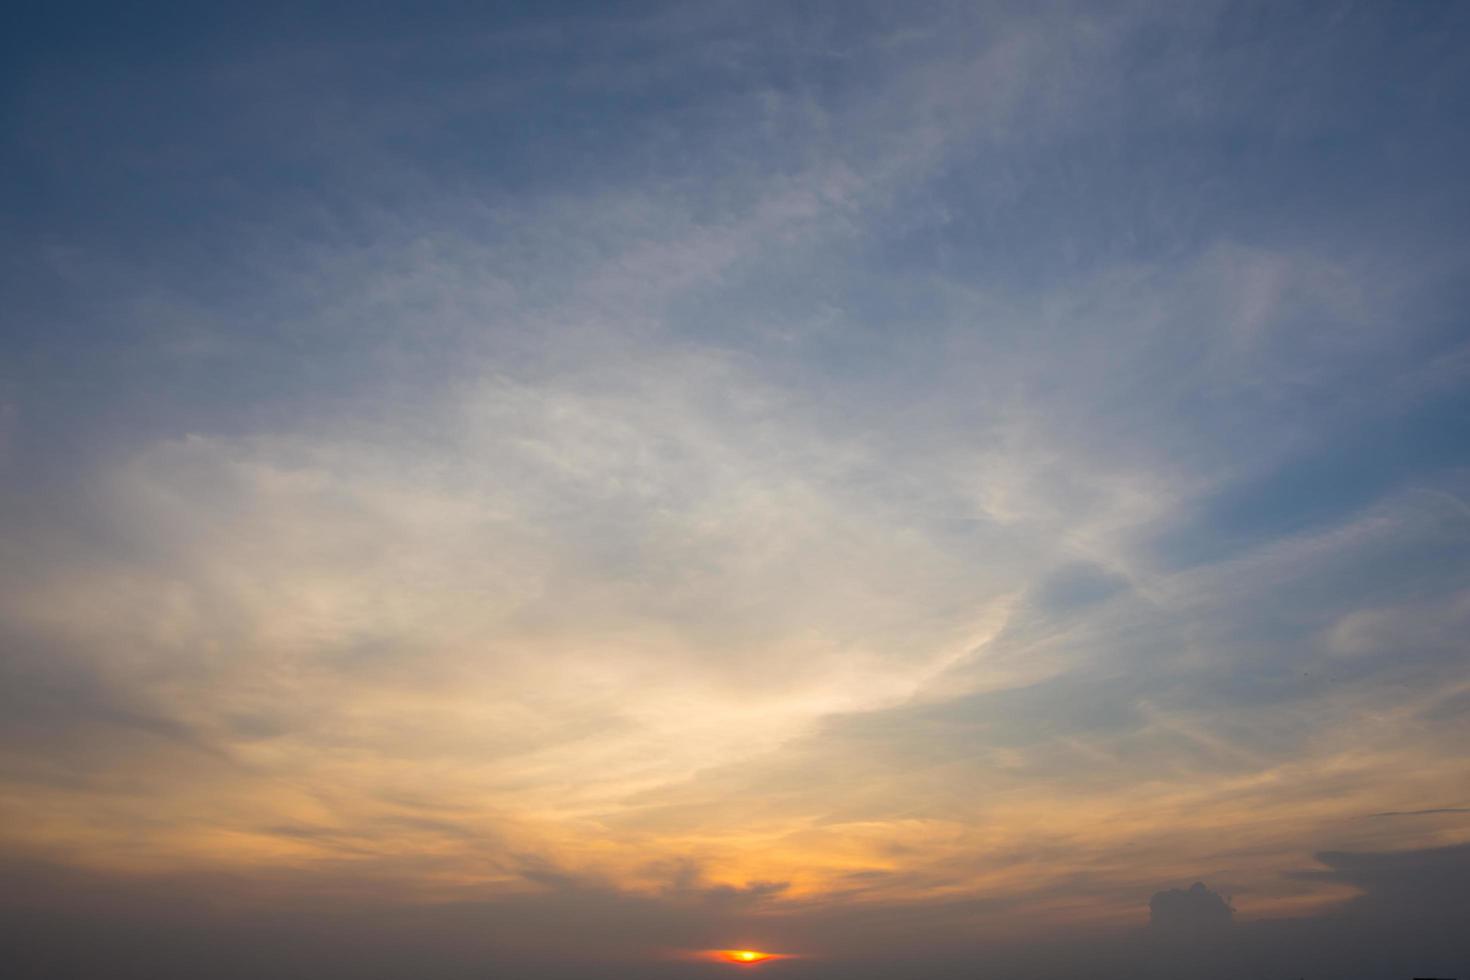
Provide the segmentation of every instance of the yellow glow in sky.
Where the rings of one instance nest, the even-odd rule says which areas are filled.
[[[780,954],[744,949],[728,949],[713,951],[716,957],[726,962],[744,965],[751,965],[775,959],[788,957]]]

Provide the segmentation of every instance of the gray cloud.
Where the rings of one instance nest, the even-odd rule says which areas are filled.
[[[1196,882],[1187,889],[1172,889],[1155,893],[1149,901],[1149,927],[1162,934],[1207,934],[1232,925],[1235,911],[1229,899],[1209,889],[1202,882]]]

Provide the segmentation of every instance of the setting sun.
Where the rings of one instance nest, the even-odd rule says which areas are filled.
[[[777,958],[781,958],[780,954],[776,954],[752,950],[716,950],[718,957],[727,962],[742,964],[753,964]]]

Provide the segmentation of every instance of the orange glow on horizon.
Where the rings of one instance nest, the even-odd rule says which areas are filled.
[[[792,958],[790,954],[784,954],[745,949],[724,949],[706,951],[705,955],[709,958],[724,962],[742,965],[753,965],[772,960]]]

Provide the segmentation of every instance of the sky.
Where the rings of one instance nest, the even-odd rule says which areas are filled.
[[[366,3],[22,5],[0,42],[0,933],[17,976],[566,978],[1118,976],[1451,977],[1470,971],[1470,767],[1470,7],[1456,3],[678,1]],[[786,954],[750,967],[712,961],[728,948]]]

